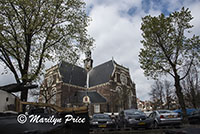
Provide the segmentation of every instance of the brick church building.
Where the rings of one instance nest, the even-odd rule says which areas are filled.
[[[91,58],[91,52],[88,52],[84,61],[84,68],[76,65],[73,65],[64,61],[46,70],[45,77],[42,85],[41,85],[39,101],[45,103],[49,103],[64,107],[75,107],[79,106],[88,105],[90,114],[104,112],[118,112],[123,109],[137,108],[136,95],[136,91],[134,82],[132,82],[129,71],[129,69],[116,63],[116,61],[112,60],[106,62],[95,67],[93,67],[93,61]]]

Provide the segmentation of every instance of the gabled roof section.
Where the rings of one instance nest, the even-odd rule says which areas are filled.
[[[65,83],[66,83],[82,87],[85,87],[86,85],[87,73],[85,69],[75,65],[62,61],[59,67],[59,71],[62,77],[62,81]]]
[[[89,72],[89,87],[95,86],[101,84],[108,82],[109,82],[109,81],[114,70],[114,64],[112,60],[109,61],[95,67],[91,70]]]
[[[83,103],[83,100],[84,96],[88,96],[90,98],[90,102],[93,103],[106,103],[106,99],[101,95],[97,92],[95,91],[79,91],[75,92],[75,93],[71,99],[72,100],[71,103]]]

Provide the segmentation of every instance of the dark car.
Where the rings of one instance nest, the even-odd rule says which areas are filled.
[[[174,112],[169,110],[155,110],[157,111],[153,111],[149,116],[150,119],[151,117],[154,121],[154,128],[158,128],[160,126],[175,126],[179,127],[179,126],[182,122],[182,117],[181,119],[180,114]]]
[[[131,128],[135,129],[140,128],[152,128],[153,122],[153,120],[147,117],[145,113],[139,110],[135,109],[131,109],[127,110],[124,110],[119,113],[118,120],[118,127],[121,128]]]
[[[189,117],[188,116],[189,123],[194,124],[200,124],[200,109],[196,109],[198,110],[193,111]]]
[[[91,121],[90,119],[90,129],[114,129],[115,127],[115,123],[108,114],[94,114],[92,117]]]

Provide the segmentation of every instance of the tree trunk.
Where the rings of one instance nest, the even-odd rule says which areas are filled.
[[[191,84],[191,88],[190,86],[191,92],[191,101],[194,108],[198,108],[196,106],[196,95],[194,87],[192,81]]]
[[[28,91],[29,90],[25,90],[21,91],[21,101],[27,101]]]
[[[169,96],[167,96],[167,108],[170,109],[170,107]]]
[[[182,91],[182,88],[180,84],[180,77],[181,76],[177,75],[175,77],[175,83],[176,93],[178,97],[179,104],[181,108],[182,112],[183,120],[184,123],[188,123],[188,119],[187,116],[185,103]]]
[[[22,80],[22,82],[25,86],[28,82],[28,71],[27,70],[23,70],[23,72],[21,72]],[[21,101],[27,101],[28,93],[28,89],[26,90],[21,91]],[[28,67],[23,67],[26,68],[28,69]],[[27,64],[28,64],[28,63],[27,62]]]
[[[28,89],[26,90],[21,91],[21,101],[22,101],[26,102],[27,100],[28,93]],[[23,112],[27,111],[26,110],[26,105],[23,105],[22,108]],[[27,80],[25,79],[23,79],[22,82],[25,86],[27,82]],[[22,75],[22,78],[24,78],[24,75]]]

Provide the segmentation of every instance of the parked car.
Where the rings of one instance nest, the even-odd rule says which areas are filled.
[[[154,122],[153,123],[154,128],[158,128],[160,126],[169,126],[173,125],[174,126],[178,126],[182,123],[182,119],[179,114],[169,110],[155,110],[157,111],[153,111],[149,116],[149,118],[152,118]]]
[[[188,116],[189,123],[194,124],[200,124],[200,109],[196,109],[198,110],[193,111],[190,116]]]
[[[148,116],[153,112],[151,111],[144,111],[144,113]]]
[[[197,110],[193,108],[191,109],[186,109],[186,112],[187,116],[190,116],[192,112],[196,111]],[[182,110],[178,109],[173,111],[181,115],[182,117]]]
[[[108,114],[94,114],[92,117],[91,121],[90,119],[90,128],[93,129],[115,129],[115,123]]]
[[[119,113],[118,120],[118,127],[123,128],[131,128],[135,129],[140,128],[152,128],[153,122],[153,120],[147,117],[145,113],[139,110],[135,109],[131,109],[127,110],[124,110]]]

